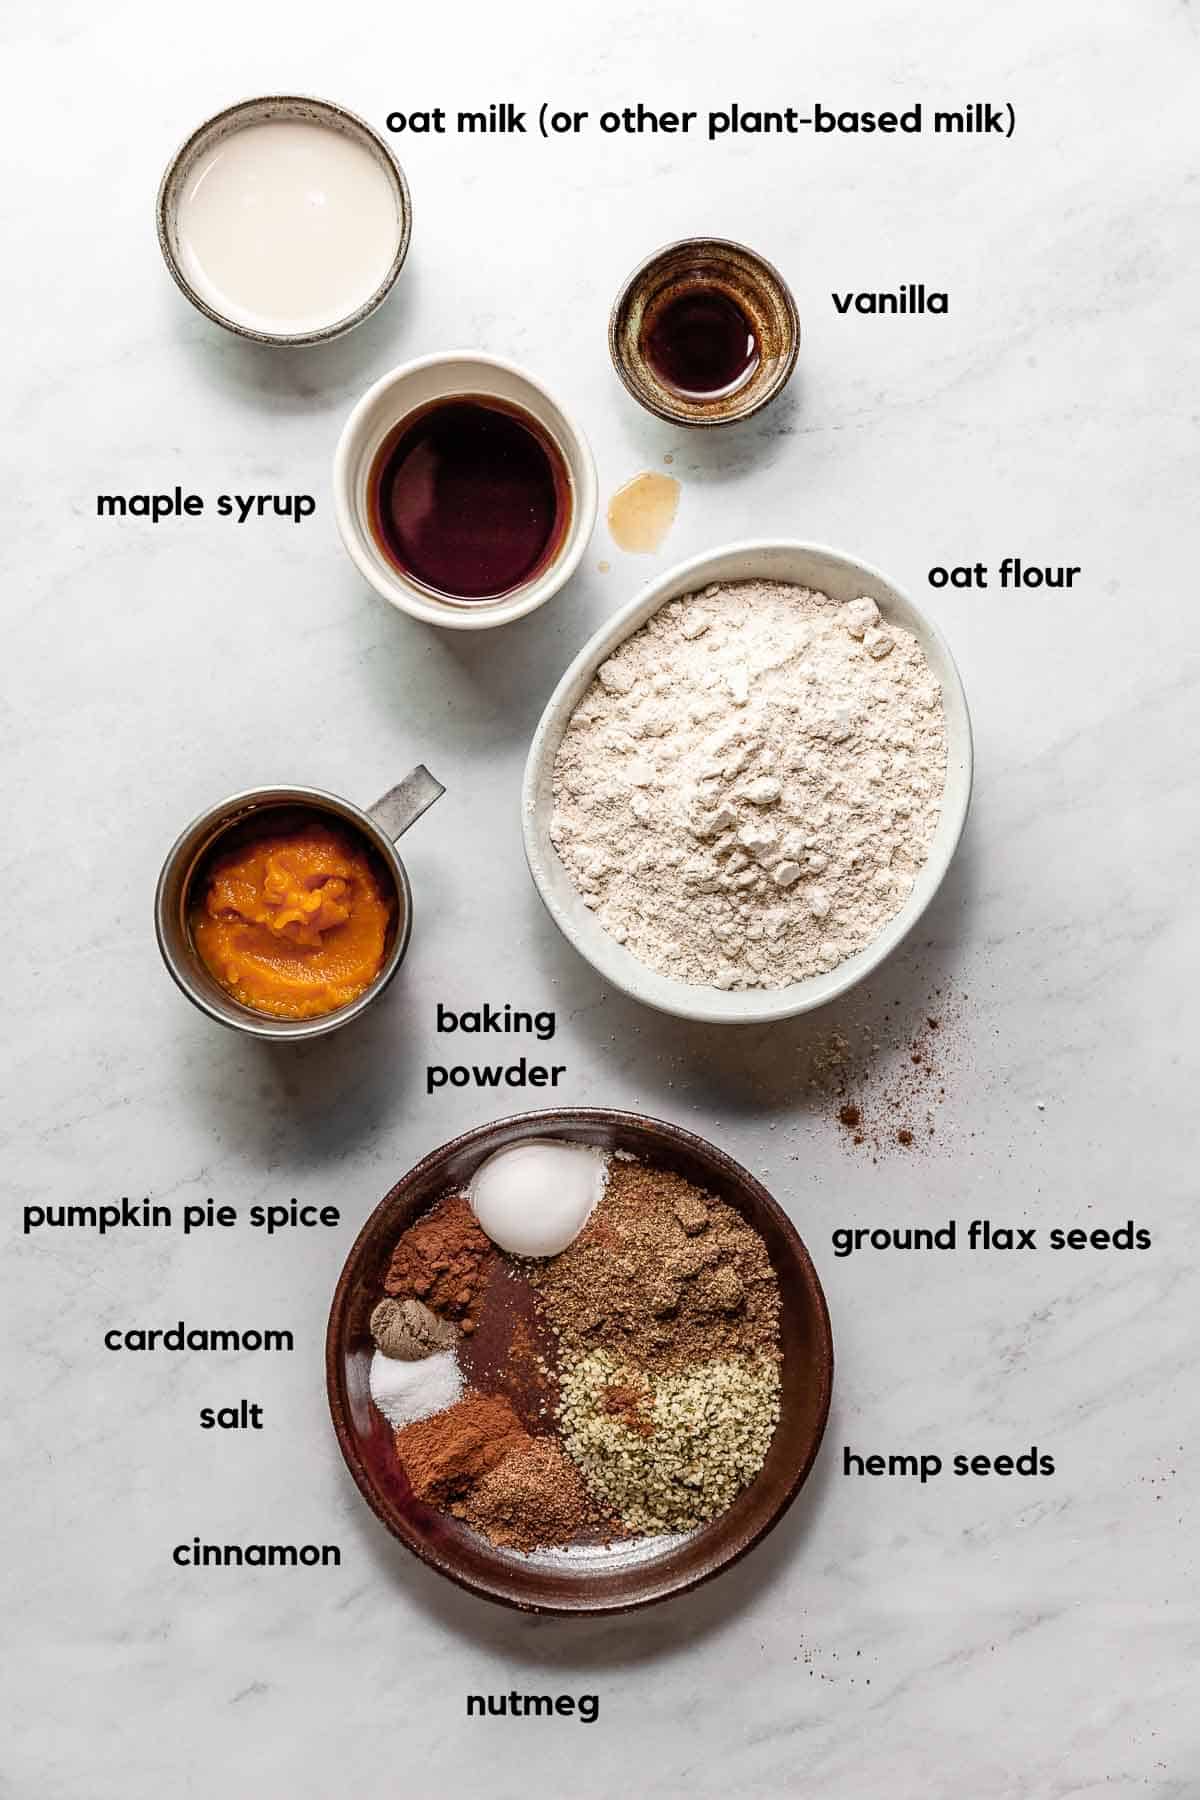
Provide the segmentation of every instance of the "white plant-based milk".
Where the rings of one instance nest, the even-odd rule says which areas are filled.
[[[349,316],[374,293],[391,265],[401,232],[394,189],[379,161],[361,142],[334,128],[313,122],[279,119],[249,125],[231,133],[202,156],[188,177],[179,208],[177,226],[181,267],[197,292],[215,311],[253,330],[294,336],[327,327]]]

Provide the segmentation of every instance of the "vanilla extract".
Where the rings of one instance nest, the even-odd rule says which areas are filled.
[[[734,393],[751,378],[761,358],[755,327],[733,296],[699,273],[655,297],[647,310],[641,332],[641,353],[664,385],[680,395],[695,399],[710,399]]]

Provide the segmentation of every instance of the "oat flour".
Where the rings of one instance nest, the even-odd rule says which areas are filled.
[[[946,733],[940,686],[914,636],[881,620],[876,602],[864,596],[841,605],[820,593],[781,583],[744,582],[711,587],[664,606],[603,665],[569,721],[555,764],[551,838],[575,885],[607,931],[649,967],[682,981],[724,989],[777,988],[835,966],[868,944],[901,907],[928,852],[940,813],[946,766]]]

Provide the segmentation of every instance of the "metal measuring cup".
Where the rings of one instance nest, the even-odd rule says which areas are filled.
[[[182,832],[165,859],[155,896],[155,926],[159,949],[169,972],[186,997],[210,1018],[237,1031],[266,1040],[307,1040],[329,1033],[356,1018],[384,992],[403,960],[411,934],[413,907],[411,885],[395,843],[446,789],[420,764],[366,811],[343,797],[318,789],[296,786],[255,788],[231,796],[204,811]],[[191,933],[192,888],[197,872],[227,833],[256,818],[289,809],[322,814],[352,828],[376,854],[394,885],[395,919],[391,943],[381,968],[367,989],[350,1004],[318,1017],[290,1020],[259,1013],[238,1002],[221,987],[199,957]]]

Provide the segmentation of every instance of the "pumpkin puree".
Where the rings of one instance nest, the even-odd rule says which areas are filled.
[[[199,954],[212,975],[231,996],[256,1011],[291,1020],[323,1015],[352,1002],[371,984],[385,960],[392,904],[382,891],[364,847],[324,824],[314,822],[285,833],[253,839],[214,862],[202,902],[193,916],[193,936]]]

